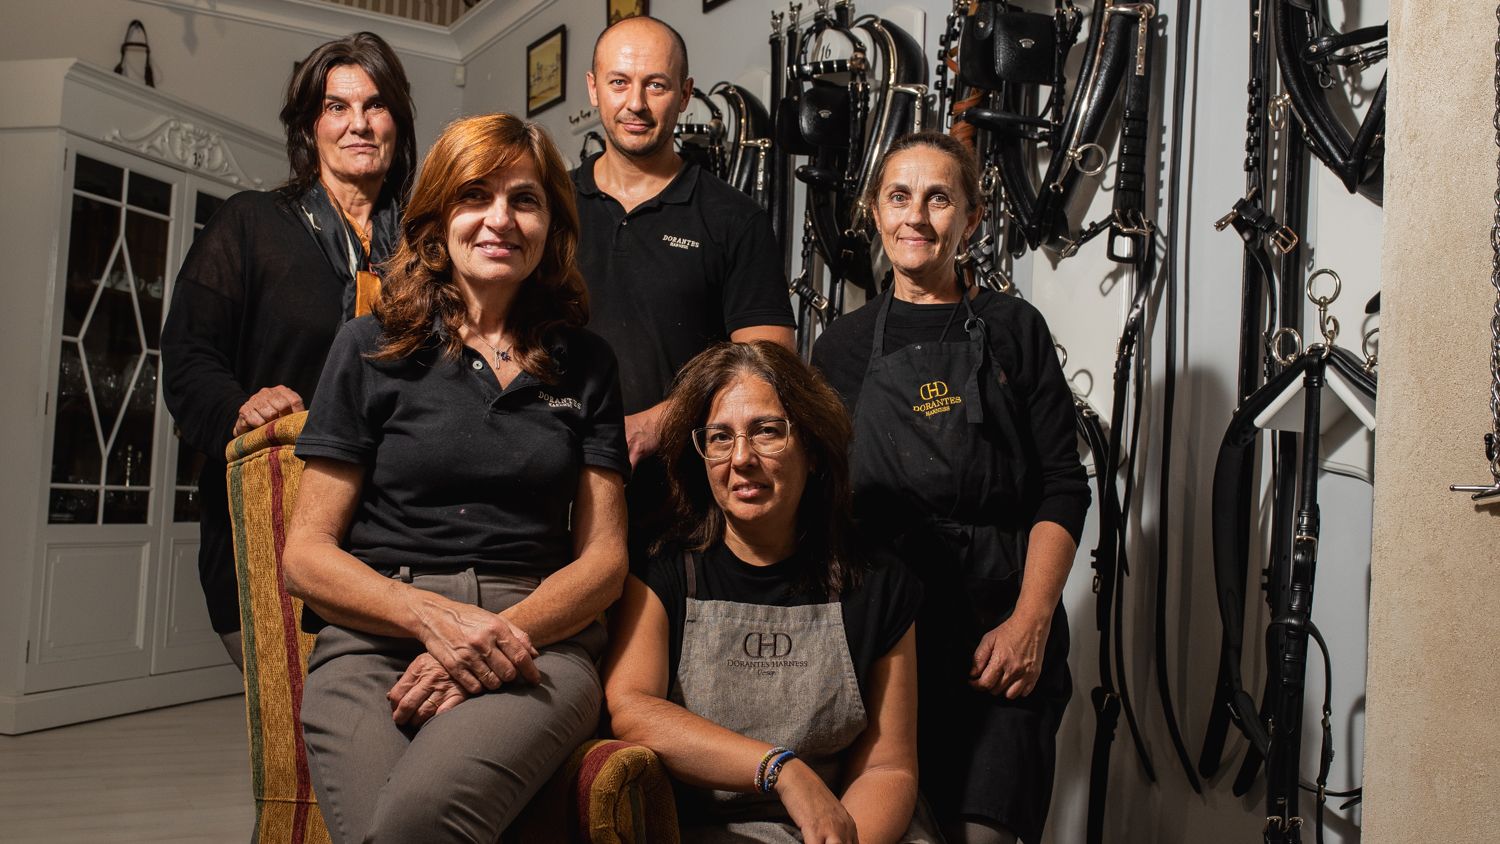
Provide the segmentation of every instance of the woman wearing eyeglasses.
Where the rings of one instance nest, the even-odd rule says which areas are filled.
[[[677,376],[661,435],[671,487],[675,528],[627,582],[623,599],[613,612],[612,651],[606,663],[605,699],[615,735],[656,750],[675,780],[684,841],[811,842],[934,842],[922,815],[916,819],[916,677],[914,620],[921,588],[900,563],[876,564],[855,544],[849,507],[848,449],[851,427],[838,395],[796,356],[771,342],[717,345],[694,358]]]

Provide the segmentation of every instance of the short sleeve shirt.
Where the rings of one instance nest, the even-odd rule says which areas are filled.
[[[614,355],[600,338],[582,329],[561,329],[547,343],[563,374],[553,385],[522,372],[503,390],[482,356],[467,347],[458,359],[448,359],[435,349],[425,349],[398,361],[373,361],[369,355],[379,349],[382,328],[373,316],[346,323],[333,345],[296,452],[302,458],[320,457],[360,464],[366,472],[346,542],[348,552],[382,571],[468,565],[486,567],[496,573],[545,577],[573,558],[569,517],[583,467],[596,466],[626,475],[629,470]]]
[[[591,328],[606,339],[619,357],[624,411],[631,415],[661,402],[678,370],[702,350],[746,326],[795,326],[779,248],[772,234],[768,215],[752,199],[688,161],[660,194],[627,213],[619,202],[599,189],[593,178],[596,156],[572,172],[581,226],[578,265],[590,290]]]

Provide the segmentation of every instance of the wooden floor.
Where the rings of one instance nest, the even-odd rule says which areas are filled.
[[[0,841],[7,842],[247,842],[254,822],[243,697],[235,696],[17,736],[0,736]]]

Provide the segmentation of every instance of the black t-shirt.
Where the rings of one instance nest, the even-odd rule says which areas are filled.
[[[677,371],[699,352],[742,328],[762,325],[795,326],[781,258],[766,212],[747,196],[687,161],[676,176],[658,195],[627,213],[619,202],[598,188],[593,177],[596,156],[572,172],[581,226],[578,266],[590,290],[591,328],[608,340],[618,356],[625,414],[637,413],[662,401]]]
[[[922,584],[900,562],[879,557],[857,587],[846,590],[840,597],[845,633],[855,670],[863,695],[867,674],[875,661],[889,653],[914,622],[922,601]],[[810,562],[800,554],[766,567],[742,562],[720,541],[701,554],[696,574],[697,599],[786,607],[828,602],[827,592],[802,588],[803,575]],[[670,650],[670,676],[675,676],[681,655],[687,590],[681,551],[670,551],[651,558],[639,575],[663,604],[669,620]]]
[[[394,362],[374,361],[367,356],[378,348],[382,328],[373,316],[350,321],[336,339],[296,452],[300,458],[323,457],[363,465],[366,476],[344,547],[356,557],[380,570],[477,564],[505,574],[547,576],[573,558],[569,516],[583,466],[598,466],[625,475],[629,469],[613,354],[603,340],[582,329],[560,330],[548,344],[563,373],[557,384],[546,384],[522,371],[503,392],[482,356],[467,348],[453,361],[431,348]]]
[[[1035,307],[1019,298],[981,289],[971,303],[977,315],[986,323],[988,341],[996,363],[1005,374],[1036,447],[1035,461],[1040,481],[1032,522],[1051,521],[1065,527],[1077,542],[1081,534],[1091,496],[1087,476],[1079,459],[1072,393],[1063,375],[1045,319]],[[869,363],[879,298],[830,324],[814,348],[812,361],[842,397],[853,414]],[[948,341],[964,340],[962,304],[917,305],[894,298],[887,320],[882,354],[889,354],[913,343],[938,341],[945,333]]]

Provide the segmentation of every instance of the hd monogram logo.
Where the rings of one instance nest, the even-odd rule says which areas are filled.
[[[912,406],[913,412],[921,414],[925,417],[929,418],[937,414],[950,411],[954,406],[961,405],[963,401],[962,396],[949,396],[950,388],[946,382],[938,380],[921,384],[918,389],[919,403]]]
[[[765,659],[786,657],[790,654],[792,647],[792,641],[790,635],[783,633],[775,633],[753,632],[746,635],[743,644],[744,654],[753,659]]]
[[[934,381],[922,385],[919,389],[919,396],[921,400],[928,401],[949,395],[949,388],[945,381]]]

